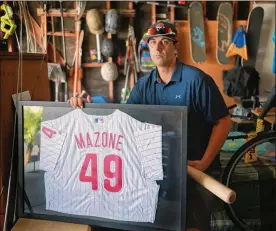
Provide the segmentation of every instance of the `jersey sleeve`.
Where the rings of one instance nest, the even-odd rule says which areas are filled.
[[[41,131],[40,152],[40,169],[42,170],[49,171],[53,171],[56,165],[58,159],[61,153],[62,148],[65,140],[66,138],[66,133],[60,131],[56,128],[54,126],[54,122],[52,121],[45,121],[41,123]]]
[[[162,155],[162,127],[158,125],[156,125],[145,123],[140,124],[142,125],[140,129],[134,133],[139,154],[140,154],[144,173],[146,178],[153,180],[162,180],[163,178]]]

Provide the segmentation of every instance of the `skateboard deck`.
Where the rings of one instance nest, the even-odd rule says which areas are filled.
[[[201,2],[192,2],[189,7],[188,15],[189,19],[190,40],[190,47],[192,59],[195,63],[203,63],[206,59],[206,53],[205,36],[204,21],[203,8]]]
[[[248,22],[246,30],[246,40],[247,46],[248,58],[247,60],[243,59],[241,63],[243,67],[244,66],[251,67],[255,67],[256,60],[257,56],[259,43],[264,14],[264,10],[263,8],[258,6],[251,10],[251,11],[248,18]]]
[[[224,65],[228,64],[230,62],[231,58],[226,57],[226,54],[230,45],[232,40],[233,22],[233,9],[231,4],[229,3],[221,3],[218,10],[217,19],[218,23],[217,38],[217,51],[216,55],[217,61],[219,64]]]

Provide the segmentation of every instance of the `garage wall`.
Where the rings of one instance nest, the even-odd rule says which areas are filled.
[[[259,6],[260,6],[264,8],[264,18],[260,40],[259,47],[258,55],[256,63],[256,69],[260,74],[261,79],[260,84],[260,96],[263,101],[267,94],[264,90],[269,89],[275,84],[276,79],[275,78],[275,74],[272,73],[272,63],[274,51],[275,46],[272,40],[273,32],[274,34],[275,24],[275,2],[271,3],[257,4],[254,4],[254,7]]]
[[[260,93],[262,97],[266,96],[265,90],[272,86],[275,81],[275,77],[271,72],[271,68],[273,55],[274,45],[271,38],[273,33],[275,22],[275,2],[270,3],[262,3],[261,5],[265,11],[265,16],[262,33],[260,40],[260,47],[256,67],[261,76],[261,80]],[[215,57],[213,53],[215,50],[215,45],[211,31],[216,32],[216,20],[217,8],[221,2],[207,2],[208,15],[206,15],[208,19],[207,32],[209,51],[208,62],[202,65],[197,66],[202,69],[212,76],[213,76],[221,91],[222,91],[222,77],[221,73],[222,69],[230,69],[232,65],[223,66],[217,65]],[[108,84],[102,79],[99,68],[84,68],[84,74],[83,83],[87,91],[92,95],[103,95],[108,96]],[[134,4],[137,13],[136,18],[140,20],[134,20],[136,31],[137,43],[146,29],[151,23],[151,6],[146,4]],[[83,27],[85,34],[83,46],[83,62],[89,62],[90,57],[89,50],[96,47],[95,36],[90,33],[84,20],[83,22]],[[114,37],[120,49],[122,57],[125,53],[125,42],[128,22],[128,18],[124,18],[120,33]],[[179,21],[178,29],[182,35],[187,36],[188,31],[186,31],[187,17],[186,11],[177,9],[175,13],[176,20]],[[246,20],[248,13],[248,2],[244,1],[239,3],[237,25],[240,22],[246,26]],[[189,51],[187,52],[188,45],[186,40],[183,39],[180,49],[181,51],[179,56],[182,61],[194,65],[191,61]],[[121,74],[118,79],[114,82],[114,90],[115,102],[118,102],[120,97],[120,91],[124,84],[125,76]],[[74,44],[74,39],[70,38],[66,38],[67,46],[67,53],[68,63],[71,64],[73,58]],[[88,2],[86,9],[97,8],[105,8],[105,2],[92,1],[94,2]],[[36,16],[37,3],[30,2],[30,8],[34,16],[39,23],[40,18]],[[127,8],[127,2],[112,2],[114,8]],[[65,24],[65,28],[68,30],[73,30],[71,21],[66,17]],[[56,41],[58,50],[62,53],[61,40],[57,36]],[[231,104],[233,100],[224,95],[227,104]],[[70,2],[64,2],[64,8],[71,7]],[[57,19],[56,24],[56,30],[60,30],[60,23]],[[60,7],[58,3],[56,7]]]

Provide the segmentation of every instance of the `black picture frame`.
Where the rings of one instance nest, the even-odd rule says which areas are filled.
[[[80,224],[125,230],[136,230],[134,231],[147,230],[151,231],[154,230],[170,230],[181,231],[185,229],[186,225],[186,188],[187,170],[186,166],[187,156],[187,114],[188,112],[187,107],[181,106],[146,105],[113,104],[86,104],[83,110],[90,111],[88,110],[118,109],[123,111],[134,110],[144,114],[151,112],[156,112],[160,111],[177,113],[177,115],[181,117],[181,126],[177,128],[181,130],[182,137],[180,137],[181,141],[181,153],[184,154],[179,157],[181,161],[176,171],[181,175],[179,182],[175,182],[179,185],[181,203],[177,204],[179,212],[178,216],[182,218],[179,222],[178,226],[171,229],[159,227],[157,227],[152,223],[121,222],[109,219],[103,219],[95,217],[81,217],[68,215],[66,214],[57,216],[48,214],[44,214],[33,212],[25,212],[24,208],[26,201],[26,195],[24,187],[24,107],[29,106],[48,108],[56,108],[51,112],[57,115],[60,108],[66,108],[65,111],[69,112],[74,109],[67,103],[61,102],[28,101],[18,101],[17,105],[18,117],[18,181],[19,185],[18,189],[17,206],[17,214],[18,218],[27,218],[76,223]],[[164,216],[174,216],[169,214],[164,214]]]

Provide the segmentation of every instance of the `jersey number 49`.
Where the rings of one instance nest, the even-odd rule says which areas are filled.
[[[105,178],[104,181],[103,185],[106,190],[110,192],[119,192],[122,188],[122,160],[120,156],[113,154],[112,154],[105,156],[105,157],[103,161],[103,165],[102,164],[99,166],[103,166],[103,172]],[[79,180],[83,182],[90,182],[92,186],[92,190],[98,190],[98,165],[97,154],[87,153],[80,171]],[[90,164],[91,170],[91,175],[86,175],[89,164]],[[112,163],[114,163],[114,168],[112,168]]]

